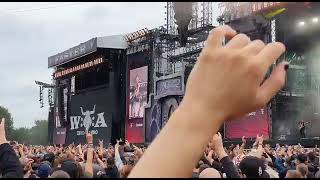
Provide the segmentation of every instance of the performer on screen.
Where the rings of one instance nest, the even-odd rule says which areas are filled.
[[[306,125],[310,123],[311,122],[304,122],[303,119],[300,123],[299,121],[299,126],[300,138],[305,138],[306,137],[305,133]]]
[[[133,101],[133,115],[134,117],[138,117],[140,113],[140,109],[142,97],[142,95],[140,91],[140,88],[141,84],[142,84],[140,79],[139,76],[136,76],[134,86],[134,91],[131,97],[130,98],[132,103]]]

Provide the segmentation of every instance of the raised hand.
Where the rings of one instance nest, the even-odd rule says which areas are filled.
[[[91,133],[86,133],[86,140],[88,144],[93,144],[93,137]]]
[[[246,142],[245,136],[243,136],[242,139],[242,143],[245,144]]]
[[[119,142],[122,140],[120,139],[121,140],[116,140],[115,149],[116,150],[118,150],[120,145],[119,146]]]
[[[129,148],[130,144],[128,140],[127,139],[125,142],[126,146],[128,146]]]
[[[257,134],[256,140],[258,144],[259,146],[259,144],[263,144],[264,138],[263,140],[263,135],[260,136]]]
[[[101,139],[97,140],[99,141],[99,145],[102,146],[103,146],[103,140],[99,140]]]
[[[224,148],[223,143],[222,137],[220,133],[219,132],[213,136],[212,140],[213,148],[215,152],[219,159],[220,160],[225,157],[228,156]]]
[[[218,151],[222,151],[222,150],[224,151],[222,139],[222,137],[219,131],[218,133],[214,135],[211,142],[212,142],[213,149],[217,152]]]
[[[208,36],[207,43],[203,49],[196,63],[191,72],[187,82],[185,94],[182,105],[189,107],[187,109],[198,114],[210,114],[207,116],[217,117],[217,111],[223,120],[227,120],[236,118],[246,114],[264,106],[283,86],[285,82],[286,70],[288,67],[288,63],[282,63],[275,68],[270,77],[261,85],[262,82],[269,68],[285,51],[285,46],[281,43],[277,42],[266,45],[260,40],[251,41],[249,37],[243,34],[237,34],[235,30],[228,26],[222,26],[212,30]],[[223,43],[226,36],[232,38],[224,47]]]
[[[6,143],[7,143],[5,129],[5,118],[2,118],[0,122],[0,145]]]
[[[143,151],[139,148],[137,146],[133,145],[134,153],[136,156],[141,157],[143,155]]]

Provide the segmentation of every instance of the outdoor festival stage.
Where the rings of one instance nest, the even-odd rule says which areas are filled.
[[[150,30],[145,29],[125,35],[98,37],[94,38],[48,58],[49,68],[54,68],[54,105],[50,115],[50,122],[49,131],[52,137],[49,141],[55,144],[66,144],[84,141],[84,132],[88,130],[94,133],[95,137],[103,139],[107,142],[113,142],[120,137],[134,143],[150,143],[166,124],[170,116],[179,105],[185,93],[185,87],[188,77],[210,31],[213,27],[211,3],[205,2],[200,6],[195,3],[186,5],[192,6],[193,11],[188,13],[195,15],[198,11],[205,12],[204,17],[192,16],[189,24],[180,23],[186,21],[174,19],[185,15],[176,16],[175,2],[167,2],[167,25]],[[290,64],[288,71],[286,86],[272,99],[268,105],[237,120],[227,122],[219,130],[223,135],[226,144],[236,143],[243,136],[253,138],[259,134],[270,140],[271,144],[282,143],[296,144],[300,142],[303,146],[312,146],[319,143],[320,131],[320,64],[318,59],[320,51],[310,47],[320,47],[320,39],[317,35],[320,31],[317,25],[319,19],[314,20],[320,8],[318,3],[279,3],[249,2],[239,3],[225,2],[223,11],[218,19],[221,25],[226,24],[240,32],[248,35],[252,40],[259,39],[267,43],[277,41],[285,43],[287,48],[285,54],[277,63],[288,60]],[[299,140],[299,132],[298,125],[301,120],[312,122],[306,128],[306,135],[309,139]],[[178,34],[177,27],[188,30],[188,37],[184,37],[186,32]],[[305,26],[301,26],[302,19]],[[307,30],[310,33],[301,33]]]

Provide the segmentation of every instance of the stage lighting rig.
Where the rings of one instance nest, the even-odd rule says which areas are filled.
[[[48,90],[48,101],[49,107],[53,107],[54,106],[53,97],[53,90],[54,89],[50,88]]]
[[[55,88],[55,86],[50,84],[44,83],[39,81],[35,81],[35,83],[39,86],[40,92],[39,96],[40,108],[43,108],[44,107],[43,96],[43,91],[46,87],[48,90],[48,101],[49,107],[53,107],[54,103],[53,102],[53,88]]]
[[[40,99],[39,100],[40,104],[40,108],[43,108],[44,107],[43,96],[43,87],[41,86],[39,86],[40,90],[40,96],[39,94]]]

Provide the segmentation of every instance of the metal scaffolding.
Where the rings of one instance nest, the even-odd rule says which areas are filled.
[[[187,43],[185,47],[181,47],[179,40],[179,34],[177,30],[177,26],[175,17],[174,6],[174,2],[167,2],[166,9],[166,16],[165,33],[167,34],[162,34],[162,37],[157,39],[156,45],[155,49],[158,49],[158,54],[154,58],[156,64],[155,69],[155,73],[163,75],[168,75],[176,72],[183,71],[183,66],[193,66],[204,45],[204,42],[206,39],[210,30],[213,28],[212,23],[212,2],[192,2],[192,18],[188,27],[188,36]]]

